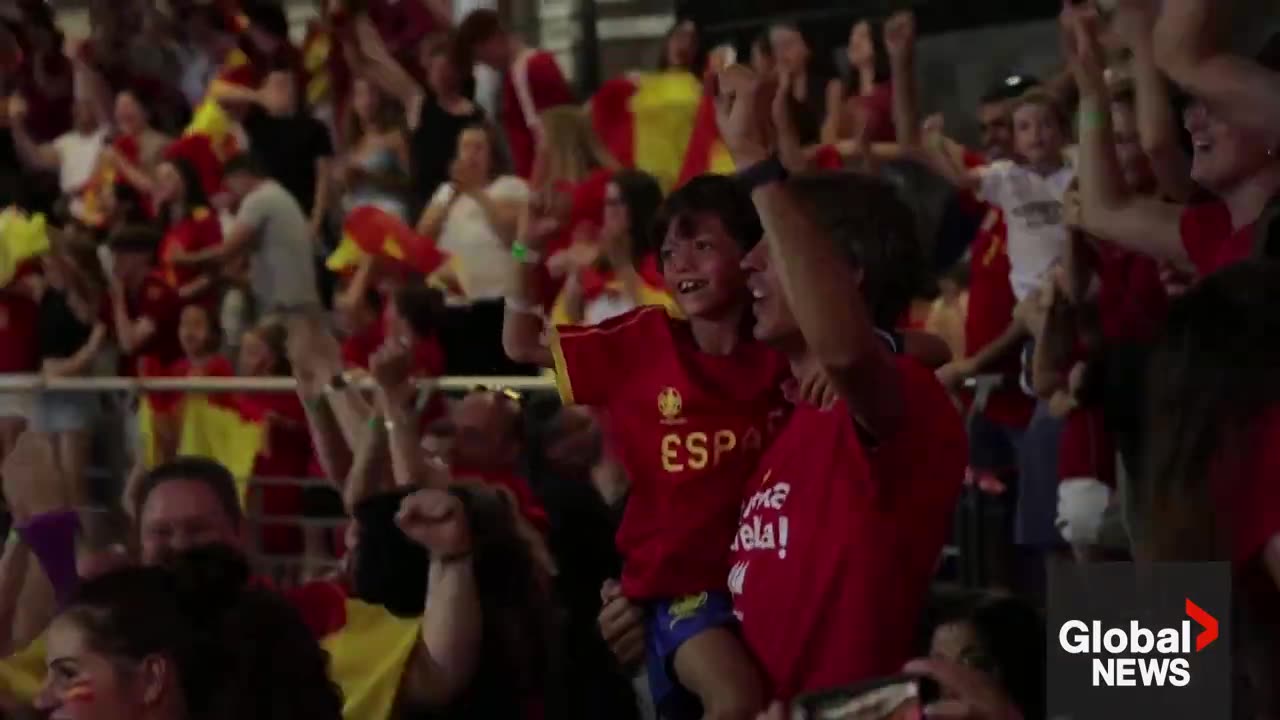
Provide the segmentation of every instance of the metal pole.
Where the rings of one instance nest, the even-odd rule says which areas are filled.
[[[577,64],[578,68],[577,76],[580,94],[584,98],[590,97],[600,85],[600,52],[597,25],[598,12],[595,0],[579,0],[578,16],[580,27]]]

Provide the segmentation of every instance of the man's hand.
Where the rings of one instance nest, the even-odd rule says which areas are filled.
[[[369,363],[370,372],[382,393],[389,398],[401,395],[407,390],[412,390],[410,379],[413,358],[408,344],[397,338],[389,338],[371,357]]]
[[[25,99],[19,94],[14,94],[8,98],[8,112],[11,122],[16,125],[23,123],[28,114],[29,107]]]
[[[743,65],[737,64],[725,69],[718,77],[716,103],[717,122],[722,139],[737,166],[745,168],[767,159],[772,145],[773,129],[771,125],[772,106],[775,98],[769,83],[761,81],[754,71]]]
[[[394,520],[405,536],[427,549],[437,560],[468,554],[472,548],[471,535],[464,508],[460,500],[449,492],[429,489],[419,491],[404,498]]]
[[[779,159],[789,172],[796,173],[802,172],[809,167],[809,159],[803,148],[794,120],[791,97],[794,79],[790,73],[779,73],[779,81],[774,93],[770,109],[770,116],[775,132],[775,147],[779,155]]]
[[[917,35],[915,17],[911,11],[903,11],[894,14],[889,18],[884,27],[884,40],[886,48],[892,62],[899,65],[910,61],[914,55]]]
[[[1177,82],[1181,74],[1212,55],[1219,39],[1219,26],[1211,10],[1211,3],[1206,0],[1163,0],[1159,16],[1153,32],[1153,48],[1157,64]],[[1219,14],[1223,18],[1230,16],[1230,12],[1223,12]]]
[[[967,380],[977,374],[976,366],[971,358],[963,358],[946,364],[939,368],[935,374],[940,383],[945,387],[953,391],[960,389]]]
[[[559,205],[561,193],[554,190],[545,190],[532,196],[525,205],[518,224],[518,235],[520,242],[532,250],[541,251],[562,225]]]
[[[18,439],[14,447],[4,459],[0,472],[3,477],[3,489],[5,499],[17,525],[25,524],[30,518],[36,515],[70,506],[70,498],[66,496],[67,484],[62,477],[56,461],[55,451],[49,435],[26,430]]]
[[[603,638],[621,667],[625,669],[635,668],[643,660],[645,649],[645,638],[642,612],[623,595],[619,583],[609,579],[601,589],[602,608],[598,618],[598,624]]]

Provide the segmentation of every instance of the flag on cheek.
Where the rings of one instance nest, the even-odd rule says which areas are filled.
[[[89,679],[85,678],[77,681],[63,691],[61,699],[63,703],[91,703],[95,697],[95,692]]]

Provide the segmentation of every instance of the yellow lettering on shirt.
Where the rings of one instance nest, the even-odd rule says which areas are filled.
[[[669,433],[661,439],[661,463],[663,470],[669,473],[680,473],[686,470],[701,470],[719,465],[728,454],[739,447],[738,437],[732,430],[722,429],[709,434],[705,432],[696,431],[685,434]],[[759,447],[759,432],[753,429],[745,436],[749,446]],[[754,434],[754,443],[750,438]]]

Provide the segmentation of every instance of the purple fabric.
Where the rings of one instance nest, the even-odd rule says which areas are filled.
[[[75,510],[59,510],[36,515],[23,526],[16,528],[18,535],[34,554],[52,584],[59,608],[65,604],[77,588],[79,581],[76,565],[75,548],[76,536],[79,530],[79,516]]]

